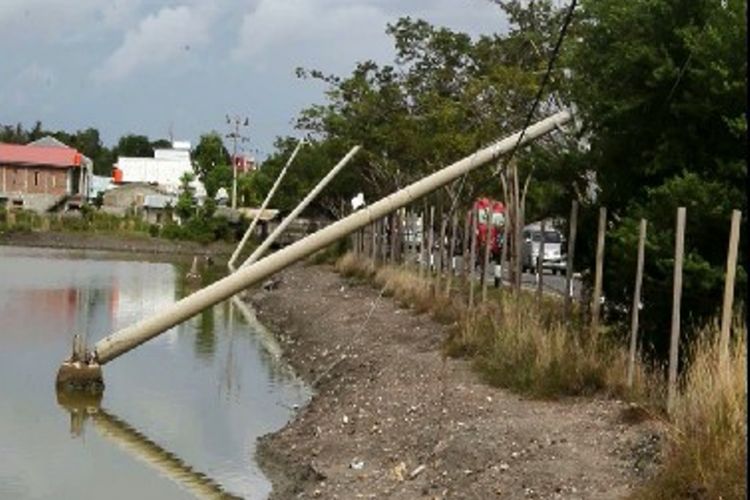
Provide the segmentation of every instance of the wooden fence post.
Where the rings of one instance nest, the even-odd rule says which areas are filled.
[[[600,314],[603,274],[603,266],[606,226],[606,207],[600,207],[596,254],[594,292],[593,292],[591,308],[592,309],[591,330],[594,336],[598,335]]]
[[[569,234],[567,254],[565,290],[564,307],[564,316],[565,320],[569,320],[571,316],[572,301],[573,269],[574,264],[575,244],[577,234],[578,200],[573,200],[571,206],[571,212],[569,222]]]
[[[455,271],[455,258],[454,258],[456,238],[457,224],[457,215],[455,210],[452,215],[451,221],[450,240],[449,244],[447,277],[446,290],[446,296],[450,296],[452,282]]]
[[[522,282],[522,270],[523,248],[523,229],[525,221],[525,215],[523,209],[519,206],[516,207],[516,224],[514,237],[515,243],[514,242],[516,258],[515,259],[514,279],[515,281],[514,286],[516,291],[520,293]]]
[[[476,209],[471,211],[471,234],[468,236],[471,238],[470,249],[469,270],[468,274],[469,286],[469,308],[473,307],[474,303],[474,276],[477,247],[477,239],[476,235],[477,229],[477,221],[478,213]]]
[[[483,260],[481,268],[482,276],[481,280],[482,286],[482,302],[486,302],[487,298],[487,293],[488,283],[487,274],[489,266],[489,258],[492,242],[490,237],[491,233],[491,229],[492,219],[490,210],[488,208],[488,213],[486,223],[485,240]]]
[[[641,303],[641,291],[645,252],[645,244],[647,225],[647,221],[641,218],[639,232],[636,276],[631,315],[631,330],[627,376],[627,387],[630,388],[633,384],[636,352],[637,348],[637,337],[639,318],[639,311]]]
[[[444,266],[448,268],[445,256],[446,253],[445,242],[447,227],[447,219],[446,214],[441,211],[440,216],[440,232],[438,248],[438,253],[437,272],[435,286],[435,291],[437,295],[442,289],[440,284]]]
[[[462,254],[462,280],[466,283],[468,282],[469,268],[469,255],[471,238],[470,240],[471,222],[471,210],[466,212],[464,224],[462,247],[463,247]]]
[[[371,241],[371,258],[374,266],[376,264],[377,252],[377,221],[373,221],[370,225]]]
[[[682,273],[684,249],[684,240],[686,209],[685,207],[678,207],[677,216],[675,242],[675,256],[673,286],[673,302],[670,347],[668,387],[667,410],[668,414],[672,415],[677,389],[677,377],[679,356],[680,322],[681,296],[682,286]]]
[[[536,263],[537,279],[537,301],[541,303],[543,291],[543,271],[544,273],[543,265],[545,246],[545,222],[543,219],[540,223],[540,240]]]
[[[733,210],[732,214],[728,252],[724,294],[723,300],[722,313],[720,336],[720,361],[723,365],[729,358],[729,342],[732,319],[733,302],[736,266],[740,228],[741,212],[738,210]]]
[[[427,258],[427,270],[428,276],[431,276],[432,271],[434,263],[433,247],[434,245],[434,229],[435,207],[431,204],[429,211],[429,222],[427,247],[428,251]]]
[[[508,256],[509,224],[510,226],[509,219],[506,215],[504,226],[503,224],[503,236],[501,252],[500,260],[499,281],[496,286],[503,287],[503,283],[505,271],[507,267],[506,265],[508,261]]]
[[[397,210],[393,215],[393,229],[391,233],[393,236],[393,264],[401,264],[401,232],[401,210]]]
[[[390,216],[384,216],[380,222],[380,229],[381,241],[380,245],[382,264],[385,265],[388,263],[388,249],[389,239],[388,234],[389,222]]]
[[[426,257],[427,253],[426,248],[426,222],[427,214],[426,210],[423,210],[420,215],[421,226],[419,232],[419,274],[420,278],[424,276],[426,263]]]

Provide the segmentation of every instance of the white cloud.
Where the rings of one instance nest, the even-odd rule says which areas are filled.
[[[426,1],[366,0],[260,0],[256,7],[243,16],[236,45],[230,53],[234,61],[250,61],[257,67],[278,67],[282,65],[289,67],[289,73],[295,66],[314,67],[329,72],[351,69],[355,62],[370,59],[383,63],[392,61],[392,42],[385,33],[386,25],[403,16],[409,16],[461,31],[465,30],[474,35],[481,33],[487,34],[505,29],[505,22],[499,14],[499,9],[487,0],[436,0]]]
[[[145,18],[133,29],[127,32],[121,45],[97,68],[92,73],[93,78],[100,82],[120,80],[143,68],[178,60],[179,56],[196,48],[204,46],[208,43],[211,14],[211,10],[207,8],[184,6],[166,7]]]
[[[362,58],[368,57],[366,47],[382,42],[383,34],[387,18],[380,8],[365,2],[357,3],[341,0],[262,0],[256,8],[244,16],[241,24],[238,43],[231,53],[234,60],[253,59],[262,54],[272,59],[277,56],[276,51],[289,49],[303,51],[307,53],[328,50],[333,57],[340,56],[342,51],[350,52],[353,46],[362,47]]]
[[[66,40],[71,36],[76,37],[99,30],[117,30],[129,21],[139,8],[142,0],[112,0],[105,2],[98,0],[76,0],[73,6],[70,0],[1,0],[0,5],[0,29],[4,37],[27,37],[36,40]]]
[[[55,74],[53,70],[48,67],[36,63],[32,63],[19,72],[17,79],[18,83],[35,86],[42,85],[49,87],[54,85],[55,81]]]

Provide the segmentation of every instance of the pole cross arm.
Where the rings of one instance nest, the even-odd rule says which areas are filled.
[[[366,208],[358,211],[252,264],[242,268],[220,280],[182,299],[156,314],[110,335],[94,345],[94,359],[100,364],[105,364],[174,326],[296,262],[398,209],[403,207],[453,181],[463,175],[495,159],[499,156],[533,140],[554,130],[558,126],[571,120],[571,113],[566,110],[555,114],[528,127],[518,143],[521,131],[476,152],[378,201]]]

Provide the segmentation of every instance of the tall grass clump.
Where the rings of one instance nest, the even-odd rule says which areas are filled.
[[[335,263],[335,270],[344,276],[367,281],[382,289],[383,295],[392,297],[403,307],[410,308],[420,313],[430,312],[435,320],[442,323],[453,323],[462,315],[462,308],[456,302],[441,294],[436,294],[431,280],[403,267],[386,265],[378,268],[371,259],[356,256],[353,252],[348,252]]]
[[[683,383],[675,400],[671,428],[664,466],[660,474],[633,496],[639,499],[697,498],[728,500],[746,498],[747,467],[746,463],[747,417],[747,359],[746,326],[737,324],[734,331],[735,336],[725,363],[719,365],[718,328],[708,328],[702,331],[690,350],[690,364],[685,373]]]
[[[633,389],[626,389],[624,383],[627,364],[627,352],[604,332],[594,337],[588,330],[563,321],[560,315],[560,303],[554,299],[544,298],[540,303],[532,294],[508,294],[496,305],[494,313],[484,313],[480,310],[465,322],[460,333],[461,338],[449,340],[451,347],[461,346],[472,355],[479,371],[488,383],[533,396],[547,398],[561,396],[588,395],[596,393],[624,396],[626,392],[645,395],[650,391],[645,385],[648,380],[645,368],[639,362]]]

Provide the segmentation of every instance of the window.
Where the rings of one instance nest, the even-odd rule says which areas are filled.
[[[35,171],[34,174],[34,186],[39,186],[40,174],[40,172],[39,171]]]
[[[544,239],[545,243],[561,243],[562,239],[560,233],[556,231],[545,231],[545,237]],[[541,232],[535,231],[530,234],[532,241],[537,243],[541,241]]]
[[[495,212],[492,215],[492,225],[498,227],[500,227],[504,225],[505,221],[505,217],[503,213]]]
[[[488,210],[486,209],[479,209],[478,212],[478,222],[482,224],[486,224],[487,223],[488,215]]]
[[[561,243],[561,236],[559,232],[555,231],[545,231],[545,242],[548,243]]]

